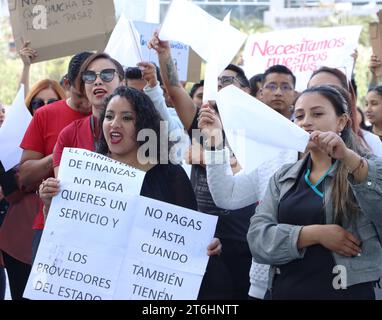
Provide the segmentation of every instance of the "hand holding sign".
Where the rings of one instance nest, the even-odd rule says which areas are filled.
[[[22,38],[23,45],[21,49],[20,48],[19,53],[24,65],[24,67],[30,66],[35,58],[38,56],[37,51],[29,46],[30,45],[30,41],[28,41],[24,42]]]
[[[12,26],[14,39],[18,50],[22,49],[24,44],[22,38],[30,40],[34,47],[40,54],[33,59],[32,63],[38,62],[70,55],[85,50],[95,50],[100,51],[104,49],[108,38],[115,25],[115,13],[113,0],[73,0],[64,2],[60,0],[38,1],[15,1],[9,1],[10,18]]]
[[[207,251],[207,255],[209,256],[220,255],[222,251],[222,246],[221,242],[219,238],[213,238],[213,239],[209,245],[208,244]]]
[[[142,78],[147,81],[148,85],[152,88],[156,86],[158,82],[157,79],[157,70],[155,65],[151,63],[147,62],[141,62],[137,64],[140,69],[142,74]]]
[[[159,37],[159,32],[160,31],[156,30],[153,35],[152,39],[148,42],[148,48],[150,49],[154,49],[159,54],[157,55],[169,54],[170,52],[170,46],[168,41],[162,41]]]
[[[57,195],[60,191],[59,180],[51,177],[46,180],[43,180],[39,187],[39,195],[44,204],[44,210],[45,220],[47,215],[50,208],[51,202],[53,197]]]
[[[370,59],[369,66],[368,65],[370,72],[373,74],[371,75],[377,76],[377,71],[382,65],[382,63],[378,56],[374,54],[372,54]]]
[[[202,131],[203,135],[207,137],[206,145],[209,147],[220,146],[223,142],[222,125],[219,117],[213,108],[209,107],[209,105],[203,105],[200,111],[199,117],[198,126]]]
[[[142,56],[141,47],[139,41],[140,37],[138,32],[135,27],[133,22],[129,20],[122,14],[110,37],[109,41],[104,51],[121,63],[124,67],[134,66],[138,63],[142,61]]]
[[[102,155],[79,149],[71,149],[65,148],[60,168],[61,190],[52,202],[49,215],[25,293],[26,297],[34,299],[88,300],[117,299],[196,299],[206,268],[209,255],[220,254],[221,244],[218,239],[211,240],[215,231],[217,218],[184,208],[138,195],[142,189],[145,173]],[[42,183],[40,187],[41,197],[49,201],[58,190],[58,180],[51,178]]]

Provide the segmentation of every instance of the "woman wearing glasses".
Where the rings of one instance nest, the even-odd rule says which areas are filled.
[[[105,53],[97,53],[88,58],[81,67],[80,75],[77,79],[76,88],[79,92],[87,97],[92,107],[92,114],[86,118],[75,121],[65,128],[59,135],[53,157],[53,165],[56,177],[64,147],[76,147],[85,149],[95,151],[96,147],[96,143],[100,132],[98,124],[98,120],[105,107],[104,103],[106,97],[112,93],[118,87],[123,84],[124,76],[124,70],[120,63]]]
[[[23,185],[28,185],[28,189],[35,190],[36,176],[38,179],[37,186],[40,184],[42,179],[51,176],[53,165],[53,149],[57,141],[57,146],[77,146],[78,139],[82,143],[84,136],[89,137],[90,146],[93,147],[89,150],[94,150],[95,126],[91,127],[90,122],[91,116],[88,116],[89,113],[89,101],[92,107],[92,111],[98,118],[98,110],[102,110],[103,97],[112,92],[119,85],[122,78],[114,77],[115,72],[102,72],[101,76],[95,83],[94,90],[87,91],[88,102],[83,92],[76,89],[75,86],[76,81],[82,74],[82,66],[89,66],[94,59],[88,60],[94,56],[99,56],[87,52],[83,52],[74,56],[69,64],[68,73],[68,78],[70,85],[71,99],[55,102],[55,110],[50,107],[39,109],[30,125],[21,145],[24,150],[20,170],[20,175]],[[40,202],[38,196],[34,193],[29,193],[30,197],[36,197],[37,209],[32,209],[39,213],[33,215],[28,221],[30,231],[32,223],[34,231],[32,249],[30,251],[30,244],[32,240],[24,242],[29,244],[30,261],[35,256],[42,233],[44,222],[42,210],[38,210]],[[106,69],[111,69],[115,70],[118,63],[110,60],[111,58],[105,55],[106,58],[95,60],[91,67],[95,66],[101,70]],[[77,129],[78,124],[82,124],[85,123],[85,126],[79,127],[85,129],[85,134],[79,130],[78,135],[70,131],[69,136],[58,135],[64,127],[63,132],[67,132],[66,128],[72,128]],[[19,290],[18,298],[21,298],[23,290]],[[25,283],[29,275],[30,267],[28,263],[28,270]],[[98,123],[93,119],[92,123]],[[87,147],[80,144],[79,147]],[[42,134],[40,128],[44,129]],[[69,137],[69,141],[64,140]],[[35,172],[33,177],[31,172]],[[101,78],[106,80],[104,83]]]
[[[43,106],[54,102],[60,100],[65,99],[65,92],[58,82],[48,79],[43,80],[39,81],[29,90],[29,78],[30,68],[31,64],[38,54],[36,50],[30,47],[30,41],[23,42],[23,46],[19,52],[19,54],[23,63],[23,68],[21,76],[20,83],[24,85],[25,95],[25,103],[29,111],[33,115],[37,109]]]
[[[27,94],[25,99],[25,103],[28,109],[33,116],[36,110],[45,105],[53,103],[60,100],[66,99],[65,92],[58,82],[49,79],[45,79],[37,82],[30,90]]]

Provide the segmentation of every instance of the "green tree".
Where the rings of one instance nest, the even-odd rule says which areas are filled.
[[[255,17],[252,17],[247,20],[241,20],[233,18],[231,20],[231,25],[242,32],[248,34],[246,35],[250,35],[256,33],[261,33],[268,32],[272,31],[272,28],[268,26],[264,25],[262,21]],[[240,65],[241,56],[245,46],[245,43],[236,55],[233,61],[233,63],[237,63]]]
[[[260,20],[254,17],[251,18],[245,21],[236,19],[231,19],[231,22],[232,26],[249,35],[251,34],[258,33],[268,32],[272,31],[272,28],[268,26],[264,25],[264,23]]]
[[[1,18],[0,23],[1,28],[0,35],[0,101],[8,105],[11,104],[17,92],[22,69],[23,65],[21,60],[18,56],[16,50],[13,46],[13,38],[9,18]],[[66,57],[42,62],[31,65],[30,82],[31,86],[38,81],[47,78],[59,81],[66,73],[70,57]]]
[[[368,67],[369,62],[372,51],[370,44],[369,33],[369,23],[377,20],[377,17],[372,15],[364,16],[359,16],[349,15],[348,13],[339,11],[332,14],[328,19],[317,25],[320,27],[329,27],[349,25],[360,25],[363,27],[360,35],[359,44],[357,49],[358,55],[354,70],[354,75],[357,86],[358,96],[357,104],[360,106],[364,106],[364,98],[367,92],[371,74],[370,73]]]

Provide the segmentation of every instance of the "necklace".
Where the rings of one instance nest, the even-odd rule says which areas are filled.
[[[324,193],[317,189],[320,184],[327,176],[332,170],[334,166],[337,162],[337,159],[336,161],[332,163],[332,164],[329,168],[325,173],[324,175],[320,177],[316,184],[312,184],[312,183],[309,178],[311,173],[311,172],[310,168],[308,168],[304,178],[305,178],[306,183],[311,187],[314,192],[322,198],[324,197]]]

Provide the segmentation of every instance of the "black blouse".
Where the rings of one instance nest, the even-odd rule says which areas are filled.
[[[372,283],[365,283],[354,285],[345,289],[335,289],[333,285],[334,276],[338,275],[333,273],[335,262],[332,252],[323,246],[318,244],[307,247],[304,258],[294,260],[284,265],[278,266],[273,285],[272,295],[272,299],[375,299]],[[314,186],[309,179],[311,164],[310,158],[306,165],[301,171],[297,180],[293,188],[287,192],[280,202],[278,214],[278,223],[306,226],[316,224],[325,224],[325,212],[323,198],[323,187],[328,171]]]
[[[140,195],[150,198],[187,208],[193,210],[197,210],[197,204],[193,189],[189,179],[183,168],[179,165],[169,164],[158,164],[146,172],[141,189]]]

